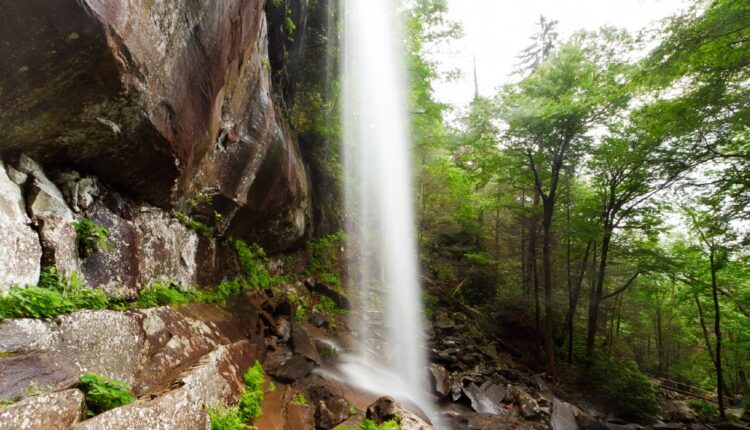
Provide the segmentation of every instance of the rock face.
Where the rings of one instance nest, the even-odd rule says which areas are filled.
[[[309,184],[302,159],[273,100],[268,59],[264,0],[251,0],[155,2],[151,0],[24,1],[0,0],[0,54],[5,59],[0,67],[0,153],[25,152],[42,163],[68,166],[92,173],[121,192],[165,209],[178,205],[197,214],[221,214],[221,228],[250,241],[256,241],[273,250],[283,249],[301,238],[310,222]],[[74,210],[84,206],[93,184],[80,179],[75,196]],[[43,182],[37,185],[40,206],[55,195],[46,192]],[[185,202],[197,196],[207,197],[204,207],[195,208]]]
[[[68,429],[82,419],[84,394],[76,389],[45,394],[38,396],[30,397],[8,407],[0,409],[0,429],[29,430],[53,430]]]
[[[0,289],[15,284],[20,285],[35,284],[39,276],[42,251],[38,236],[30,225],[30,221],[25,210],[25,203],[19,185],[11,180],[6,172],[6,167],[0,161],[0,231],[3,231],[0,235]]]

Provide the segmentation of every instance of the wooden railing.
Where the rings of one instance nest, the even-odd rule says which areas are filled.
[[[715,403],[719,403],[712,392],[677,381],[662,378],[658,378],[659,386],[662,389],[678,393],[687,396]]]

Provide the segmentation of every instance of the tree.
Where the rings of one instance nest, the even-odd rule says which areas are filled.
[[[617,76],[622,74],[625,67],[616,51],[606,44],[592,43],[592,35],[582,34],[574,40],[561,46],[548,61],[540,66],[516,86],[506,87],[501,97],[502,116],[507,125],[505,139],[515,153],[523,159],[533,179],[533,188],[541,200],[543,237],[542,249],[545,313],[544,335],[546,365],[549,372],[555,373],[552,335],[552,281],[552,227],[561,172],[565,166],[574,166],[592,140],[588,134],[595,125],[599,124],[623,106],[627,98],[617,81]],[[605,34],[605,40],[616,44],[625,40],[622,34],[609,30]]]

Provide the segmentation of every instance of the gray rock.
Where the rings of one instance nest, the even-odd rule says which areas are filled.
[[[19,171],[9,164],[5,166],[6,172],[10,180],[17,185],[22,186],[26,183],[29,175],[25,173]]]
[[[587,414],[583,413],[576,415],[575,419],[580,429],[585,430],[607,430],[607,426]]]
[[[4,166],[0,161],[0,233],[0,286],[0,291],[12,285],[36,284],[39,279],[42,250],[37,234],[29,225],[30,221],[26,213],[25,204],[20,187],[9,179]]]
[[[79,422],[83,415],[84,406],[83,402],[84,398],[83,393],[76,389],[51,393],[30,397],[4,408],[0,408],[0,429],[9,430],[60,430],[67,429]]]
[[[78,212],[86,209],[94,203],[101,192],[101,189],[97,178],[92,176],[82,178],[78,172],[74,171],[68,171],[58,174],[55,180],[68,204],[74,211]]]
[[[32,218],[49,215],[57,216],[68,222],[74,219],[72,211],[68,207],[60,190],[42,173],[32,173],[33,179],[30,179],[27,188],[27,209]]]
[[[517,386],[509,386],[507,391],[518,405],[522,416],[525,418],[532,418],[537,416],[542,412],[537,402],[529,393]]]
[[[486,381],[481,387],[476,385],[473,381],[462,387],[463,392],[470,400],[472,409],[479,413],[498,414],[504,412],[500,405],[506,395],[505,390],[490,381]]]
[[[268,370],[267,373],[278,380],[285,383],[291,383],[310,374],[314,368],[314,364],[301,355],[295,354],[294,356],[284,361],[279,365]]]
[[[139,270],[139,284],[144,285],[154,281],[173,281],[186,288],[197,283],[197,272],[198,264],[197,259],[199,240],[198,234],[167,214],[162,209],[143,205],[134,220],[135,226],[139,232],[140,244],[138,252]]]
[[[576,411],[573,406],[554,397],[550,423],[553,430],[577,430],[580,428],[576,420]]]
[[[75,229],[71,222],[57,215],[50,214],[46,214],[34,218],[39,228],[39,235],[42,248],[42,262],[45,267],[55,267],[57,271],[66,276],[70,276],[75,272],[80,272],[79,259],[79,254],[77,242],[77,234]]]
[[[16,170],[24,174],[34,176],[38,176],[45,177],[43,170],[40,164],[30,157],[25,154],[26,153],[21,153],[15,166]]]
[[[293,351],[301,355],[317,364],[319,364],[321,360],[315,344],[306,331],[301,325],[295,322],[292,322],[291,329],[291,343]]]
[[[438,394],[443,397],[447,397],[451,392],[451,388],[450,373],[443,367],[438,364],[430,363],[428,367],[432,376],[433,387]]]
[[[396,402],[393,398],[386,396],[380,398],[367,408],[366,417],[379,424],[398,418],[401,430],[431,430],[434,428],[417,415]]]
[[[36,387],[44,389],[60,390],[70,388],[78,382],[79,370],[72,361],[59,353],[50,351],[51,352],[37,352],[7,357],[0,357],[0,401],[16,400],[28,395],[27,390]]]

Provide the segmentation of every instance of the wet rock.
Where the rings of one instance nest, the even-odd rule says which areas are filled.
[[[301,325],[294,322],[291,323],[291,336],[290,338],[293,351],[299,354],[317,364],[319,364],[321,360],[317,348],[315,344],[306,331]]]
[[[447,397],[451,392],[451,382],[450,373],[443,367],[439,365],[434,363],[429,363],[429,369],[432,376],[433,388],[439,395],[443,397]]]
[[[399,419],[401,430],[430,430],[434,428],[414,413],[407,410],[390,397],[386,396],[380,398],[367,408],[366,417],[374,421],[375,423],[380,424],[390,420]]]
[[[79,372],[74,363],[61,354],[54,352],[36,352],[32,353],[0,358],[0,401],[16,400],[28,394],[27,389],[35,387],[48,388],[55,390],[60,390],[72,387],[78,382]]]
[[[83,417],[84,399],[83,393],[76,389],[51,393],[30,397],[12,405],[0,409],[0,428],[18,430],[58,430],[67,429],[78,422]]]
[[[143,353],[146,358],[140,368],[133,385],[134,393],[140,395],[151,392],[175,379],[180,373],[191,366],[201,357],[223,344],[230,344],[247,338],[248,329],[244,327],[240,320],[226,310],[216,305],[204,304],[191,304],[177,309],[165,307],[146,309],[137,312],[139,321],[145,335],[145,349]]]
[[[470,400],[472,409],[479,413],[499,414],[503,411],[499,404],[504,400],[506,394],[505,390],[490,381],[486,381],[481,387],[476,385],[473,381],[462,387],[463,392]]]
[[[309,375],[312,371],[314,367],[314,363],[308,360],[301,355],[295,354],[295,355],[276,366],[268,370],[268,374],[281,382],[290,383]]]
[[[0,290],[13,285],[19,285],[36,284],[39,277],[42,251],[37,234],[29,225],[30,221],[26,212],[25,204],[20,187],[9,178],[4,164],[0,161],[0,233],[0,286]]]
[[[315,430],[314,419],[314,413],[315,411],[313,407],[309,405],[301,405],[293,403],[287,405],[286,417],[287,419],[287,426],[288,430]]]
[[[301,239],[310,221],[309,184],[300,153],[273,101],[268,56],[264,2],[233,0],[218,2],[156,2],[141,0],[120,4],[90,0],[49,4],[44,0],[22,2],[3,1],[4,14],[0,18],[0,55],[8,59],[7,68],[19,73],[4,74],[0,79],[5,107],[0,114],[0,152],[25,151],[42,162],[73,166],[97,175],[105,182],[133,196],[165,209],[203,193],[212,197],[210,209],[221,213],[233,235],[261,243],[268,248],[283,249]],[[25,31],[33,20],[35,32]]]
[[[309,320],[314,326],[319,328],[328,327],[329,322],[325,315],[316,311],[310,312]]]
[[[83,422],[72,428],[76,430],[100,430],[121,429],[142,430],[165,429],[210,429],[208,417],[205,411],[205,405],[218,402],[236,403],[243,389],[241,374],[254,361],[253,346],[249,341],[242,341],[230,345],[222,346],[202,358],[198,364],[182,375],[174,385],[178,387],[159,396],[152,400],[140,400],[132,404],[111,410]]]
[[[578,430],[579,428],[575,415],[576,415],[576,411],[573,406],[556,398],[553,401],[552,411],[550,423],[553,430]]]
[[[337,425],[349,418],[349,403],[342,398],[337,398],[326,401],[319,401],[315,412],[315,419],[316,427],[322,429],[329,429],[333,428]]]

